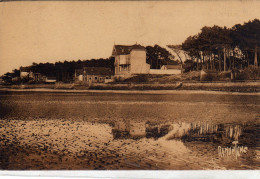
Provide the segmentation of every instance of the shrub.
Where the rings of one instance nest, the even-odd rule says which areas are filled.
[[[125,80],[123,81],[128,82],[148,82],[149,80],[149,75],[139,75],[132,77]]]
[[[219,78],[223,80],[224,79],[230,79],[231,77],[231,71],[223,71],[225,72],[220,72],[218,75]]]
[[[248,68],[244,69],[245,70],[239,72],[236,78],[238,80],[245,80],[256,79],[260,79],[260,67],[250,66]]]

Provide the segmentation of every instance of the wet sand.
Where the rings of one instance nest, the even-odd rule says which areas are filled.
[[[4,88],[0,88],[0,92],[46,92],[69,93],[105,93],[124,94],[210,94],[221,95],[225,94],[240,95],[253,95],[260,96],[260,93],[258,92],[238,92],[220,91],[216,91],[196,90],[85,90],[65,89],[48,89],[44,88],[24,89],[16,89]]]
[[[147,94],[139,94],[89,93],[77,94],[38,92],[29,92],[18,92],[7,94],[1,94],[0,107],[0,137],[1,152],[0,163],[1,169],[82,169],[135,169],[139,170],[152,169],[171,169],[175,170],[192,169],[259,169],[259,144],[258,140],[259,122],[259,95],[209,94],[182,94],[178,93],[169,95]],[[239,145],[249,147],[249,152],[241,156],[238,160],[233,157],[219,158],[217,146],[230,147],[233,140],[239,140]],[[137,138],[129,136],[132,130],[124,137],[115,138],[113,131],[116,126],[125,133],[124,124],[116,125],[119,120],[134,122],[135,131],[140,129],[136,128],[143,124],[147,127],[143,131],[147,133]],[[164,134],[159,126],[166,126],[171,126]],[[248,122],[252,127],[242,128]],[[240,137],[236,139],[232,136],[238,133]],[[196,127],[192,130],[193,122],[196,122]],[[217,124],[218,132],[214,131]]]
[[[87,122],[76,122],[57,120],[50,120],[41,119],[32,121],[20,121],[14,120],[6,121],[2,121],[2,127],[0,131],[1,135],[5,137],[1,139],[2,160],[2,164],[7,164],[7,169],[225,169],[219,166],[216,162],[208,158],[195,156],[191,159],[188,154],[193,153],[180,141],[168,141],[164,138],[158,140],[145,138],[137,140],[131,139],[113,140],[110,126],[105,124],[95,124]]]

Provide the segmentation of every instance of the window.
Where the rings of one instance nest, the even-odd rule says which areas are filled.
[[[108,75],[107,77],[106,75],[106,79],[109,79]]]
[[[95,76],[95,80],[98,80],[98,78],[99,77]]]
[[[102,81],[102,77],[99,77],[99,80]]]

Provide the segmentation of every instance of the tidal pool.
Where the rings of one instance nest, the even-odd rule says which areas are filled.
[[[140,94],[94,93],[68,93],[28,92],[2,92],[0,94],[0,169],[7,169],[81,169],[85,170],[92,169],[104,170],[109,169],[132,169],[136,170],[147,169],[163,170],[202,169],[260,169],[259,137],[260,99],[259,94],[234,94],[230,93],[194,94]]]

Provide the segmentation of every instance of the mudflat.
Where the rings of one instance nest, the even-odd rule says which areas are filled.
[[[89,91],[85,93],[33,91],[1,91],[0,110],[1,125],[0,132],[1,139],[0,164],[1,169],[138,169],[246,169],[259,169],[259,140],[260,98],[258,93],[195,92],[175,91],[171,93],[154,93],[150,92],[144,93],[125,92],[119,93]]]

